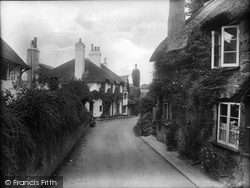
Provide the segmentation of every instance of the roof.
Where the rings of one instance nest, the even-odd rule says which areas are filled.
[[[109,81],[111,83],[124,84],[123,80],[113,72],[104,65],[101,64],[101,68],[97,66],[92,62],[89,59],[85,58],[85,73],[83,74],[83,78],[86,82],[90,83],[93,82],[105,82]],[[75,64],[75,59],[73,59],[55,68],[48,72],[47,76],[50,77],[55,77],[62,78],[65,80],[69,80],[73,78],[74,78],[74,74],[75,68],[74,70]]]
[[[44,64],[40,63],[39,64],[40,67],[48,70],[52,70],[54,67]]]
[[[223,16],[226,20],[228,22],[232,21],[243,16],[248,12],[249,12],[249,0],[211,0],[197,12],[187,20],[185,25],[175,37],[174,39],[170,41],[170,44],[168,44],[166,39],[164,39],[161,43],[156,49],[150,59],[151,62],[156,60],[162,57],[163,54],[174,50],[179,50],[185,48],[187,45],[188,39],[192,31],[197,28],[199,29],[204,26],[209,24],[216,20]],[[221,23],[222,23],[226,24],[224,19]]]
[[[2,58],[11,62],[11,63],[20,65],[21,67],[28,68],[30,69],[31,67],[26,64],[25,63],[11,47],[1,38],[0,39],[1,43],[0,47],[1,45],[1,55],[0,53],[1,58],[2,60]]]
[[[230,101],[240,102],[240,101],[244,100],[244,97],[250,97],[250,74],[245,80],[239,87],[239,90],[231,97]]]

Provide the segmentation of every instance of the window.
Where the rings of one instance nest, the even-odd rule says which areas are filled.
[[[103,106],[99,106],[99,111],[102,112],[102,110]]]
[[[163,115],[165,120],[170,120],[170,104],[166,102],[165,104],[164,102],[163,111]]]
[[[127,93],[124,93],[124,99],[127,99]]]
[[[126,113],[127,109],[127,106],[123,106],[122,111],[122,113]]]
[[[15,80],[15,70],[12,65],[8,63],[7,74],[7,80]]]
[[[217,142],[221,143],[221,144],[229,146],[237,149],[238,147],[238,139],[239,133],[238,129],[240,122],[240,104],[238,103],[221,103],[219,104],[218,115],[218,119],[217,138]]]
[[[212,47],[211,56],[212,54],[211,61],[211,68],[214,69],[222,67],[238,67],[239,65],[239,28],[236,24],[236,26],[223,26],[221,30],[221,33],[214,31],[212,31]]]

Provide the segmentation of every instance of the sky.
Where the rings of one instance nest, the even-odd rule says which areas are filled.
[[[149,84],[152,80],[153,62],[148,62],[154,51],[161,41],[165,39],[167,35],[168,7],[168,0],[139,0],[127,1],[121,0],[113,1],[103,0],[101,1],[1,1],[1,36],[4,41],[8,43],[17,54],[26,62],[27,49],[30,47],[30,41],[37,37],[37,45],[40,52],[40,63],[56,67],[74,58],[75,54],[75,45],[81,37],[86,46],[85,55],[87,59],[92,44],[99,46],[102,54],[102,64],[105,56],[107,58],[108,68],[120,76],[125,75],[130,75],[130,83],[132,83],[131,75],[136,63],[141,75],[141,84]]]

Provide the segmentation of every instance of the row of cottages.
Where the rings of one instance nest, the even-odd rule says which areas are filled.
[[[230,73],[227,80],[224,84],[220,94],[220,98],[214,107],[214,124],[213,131],[210,142],[214,148],[218,148],[231,153],[236,154],[242,149],[245,157],[245,174],[246,180],[245,185],[250,186],[249,177],[250,137],[250,61],[249,18],[249,0],[211,0],[189,18],[185,22],[184,5],[184,0],[170,0],[168,28],[168,37],[160,43],[152,55],[150,61],[156,64],[164,60],[165,55],[183,50],[188,49],[188,39],[192,36],[192,32],[197,31],[205,34],[211,38],[211,61],[210,71],[220,70],[224,73]],[[162,119],[171,120],[171,103],[167,98],[163,98],[161,102],[162,114]],[[245,131],[243,149],[239,146],[238,138],[239,134],[239,126],[243,123]]]
[[[54,68],[53,67],[40,63],[39,62],[39,54],[40,52],[37,47],[37,38],[35,38],[31,42],[30,46],[27,50],[27,64],[23,61],[13,49],[1,38],[1,52],[0,57],[1,55],[1,91],[8,90],[12,91],[14,93],[18,91],[23,91],[29,88],[30,88],[30,84],[33,79],[37,79],[38,78],[38,74],[36,73],[44,74],[50,70]]]
[[[118,88],[119,92],[123,94],[123,99],[119,103],[115,103],[110,106],[109,112],[110,116],[121,115],[129,115],[128,106],[128,91],[122,77],[120,77],[110,70],[107,66],[107,59],[105,58],[103,63],[101,63],[101,55],[100,47],[97,47],[92,44],[91,46],[91,50],[89,53],[89,58],[85,58],[85,44],[79,38],[79,42],[75,44],[75,58],[55,68],[48,72],[48,77],[55,77],[62,80],[66,81],[74,78],[79,79],[83,79],[87,83],[89,87],[91,92],[95,90],[98,91],[101,87],[106,93],[109,88],[114,94],[115,89]],[[101,99],[98,99],[86,104],[86,108],[93,113],[93,117],[101,117],[103,112],[103,105]]]

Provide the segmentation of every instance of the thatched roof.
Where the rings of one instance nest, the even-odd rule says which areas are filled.
[[[188,39],[192,31],[195,29],[207,28],[204,26],[209,26],[213,25],[213,22],[222,18],[219,17],[225,17],[221,23],[222,24],[227,24],[241,17],[246,15],[246,13],[249,13],[249,0],[211,0],[196,13],[191,17],[187,20],[185,26],[181,30],[169,44],[166,43],[166,39],[158,46],[150,59],[151,62],[161,58],[163,50],[165,54],[166,53],[175,50],[179,50],[185,48],[187,45]]]
[[[17,54],[2,38],[0,38],[1,44],[0,43],[1,48],[1,52],[0,54],[1,58],[1,62],[3,62],[2,59],[6,60],[11,63],[20,65],[21,67],[30,69],[31,67],[26,64],[25,63]]]
[[[104,65],[101,64],[101,68],[97,66],[92,62],[88,59],[86,57],[85,62],[85,73],[83,74],[83,78],[86,82],[90,83],[97,82],[107,82],[120,84],[124,84],[122,79],[114,73]],[[65,80],[69,80],[75,77],[74,76],[75,68],[74,70],[75,64],[75,59],[73,59],[51,70],[47,75],[47,77],[54,77],[61,78]]]

